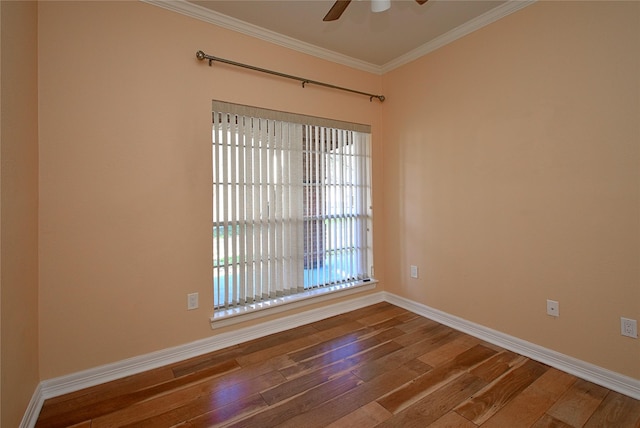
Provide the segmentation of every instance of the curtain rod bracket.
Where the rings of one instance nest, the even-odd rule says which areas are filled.
[[[375,98],[382,102],[386,99],[384,95],[377,95],[346,88],[295,76],[250,65],[237,62],[205,54],[203,51],[199,50],[196,53],[196,58],[201,61],[206,59],[209,62],[209,66],[212,66],[213,61],[217,61],[236,66],[248,69],[295,80],[302,82],[302,86],[304,89],[306,84],[313,84],[339,90],[364,95],[370,97],[370,103]]]

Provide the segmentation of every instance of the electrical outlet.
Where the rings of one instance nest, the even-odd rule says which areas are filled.
[[[621,335],[629,337],[638,339],[637,328],[637,321],[633,319],[629,319],[627,318],[621,317]]]
[[[551,316],[558,317],[559,317],[559,302],[557,301],[551,300],[547,300],[547,314]]]
[[[418,267],[414,265],[411,265],[410,268],[410,274],[411,278],[418,278]]]
[[[190,310],[198,309],[199,305],[198,301],[199,297],[198,293],[191,293],[187,295],[188,299],[187,309]]]

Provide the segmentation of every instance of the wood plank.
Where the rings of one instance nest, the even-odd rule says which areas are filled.
[[[339,324],[331,327],[321,329],[316,333],[314,333],[320,342],[328,341],[340,337],[356,332],[361,329],[367,328],[361,324],[356,321],[343,321]]]
[[[217,378],[215,382],[223,387],[230,387],[238,383],[244,382],[273,371],[278,371],[284,367],[291,365],[291,360],[285,355],[280,355],[270,359],[241,367],[240,369],[225,374]]]
[[[113,398],[117,396],[142,390],[163,382],[172,380],[174,376],[170,367],[163,367],[153,370],[119,379],[60,396],[48,399],[44,402],[43,407],[40,413],[40,418],[44,419],[48,419],[60,414],[69,412],[82,407],[90,407],[104,400]]]
[[[391,418],[378,425],[378,427],[383,428],[387,427],[392,428],[402,427],[403,428],[423,428],[433,423],[453,409],[457,404],[466,399],[486,385],[486,382],[468,373],[464,373],[452,381],[408,407],[396,414]]]
[[[577,381],[577,377],[554,368],[550,367],[548,371],[544,374],[529,387],[531,388],[540,390],[541,392],[550,396],[556,401],[563,394]]]
[[[320,385],[329,381],[336,376],[343,374],[351,369],[354,365],[347,358],[330,364],[313,371],[305,375],[286,381],[267,390],[262,393],[263,398],[270,406],[284,400],[302,393],[316,386]]]
[[[377,376],[382,372],[391,370],[401,366],[438,347],[449,342],[460,335],[448,328],[437,328],[430,331],[422,337],[422,340],[417,340],[413,343],[386,356],[377,360],[373,364],[369,364],[354,371],[357,376],[364,380],[369,380]],[[393,342],[398,342],[395,338]]]
[[[226,424],[242,418],[248,415],[255,414],[261,410],[269,407],[267,405],[259,394],[246,396],[225,406],[203,414],[191,418],[178,426],[184,428],[188,427],[193,428],[208,428],[222,424]],[[129,428],[137,428],[137,424],[132,424]]]
[[[208,369],[230,359],[232,359],[243,354],[245,352],[238,346],[232,346],[234,347],[227,348],[183,361],[169,366],[175,378],[195,373],[199,371]]]
[[[259,427],[263,428],[275,426],[283,423],[298,414],[306,412],[352,389],[362,382],[361,380],[351,374],[347,374],[333,379],[325,383],[307,391],[287,401],[281,402],[249,417],[240,420],[229,425],[235,427]]]
[[[355,310],[348,313],[344,315],[347,320],[359,321],[360,319],[365,318],[376,313],[387,309],[394,306],[387,302],[381,302],[376,304]]]
[[[303,361],[282,369],[281,372],[287,379],[293,379],[307,374],[322,367],[341,361],[343,359],[348,359],[350,367],[354,368],[362,362],[367,360],[391,353],[402,348],[393,341],[382,343],[373,338],[361,343],[357,343],[353,346],[343,349],[338,349],[334,352],[323,354],[309,360]]]
[[[472,370],[470,373],[489,382],[493,381],[514,368],[522,365],[527,361],[526,357],[517,354],[510,351],[503,350],[492,357],[482,364]]]
[[[437,323],[437,322],[424,317],[418,317],[410,320],[402,324],[400,328],[403,332],[409,333],[414,331],[420,328],[429,327],[435,327],[441,324]]]
[[[393,340],[405,334],[405,333],[398,329],[394,327],[392,328],[385,329],[380,331],[375,334],[375,337],[382,342],[389,341]]]
[[[303,426],[307,428],[315,427],[319,428],[335,422],[339,418],[345,416],[361,407],[366,405],[408,382],[424,371],[425,364],[407,364],[397,369],[384,373],[370,381],[362,383],[351,390],[307,412],[299,414],[285,422],[282,427],[297,428]]]
[[[240,368],[236,361],[232,359],[224,361],[212,367],[194,374],[188,375],[157,384],[143,389],[128,393],[115,396],[101,401],[97,401],[90,405],[86,405],[73,409],[68,409],[64,412],[50,417],[39,418],[36,426],[41,426],[49,428],[60,427],[64,427],[72,424],[94,419],[101,416],[114,412],[150,398],[156,395],[169,392],[180,388],[191,383],[197,382],[207,379],[211,379]]]
[[[91,428],[91,421],[87,421],[83,422],[66,427],[68,428]]]
[[[302,337],[284,341],[276,344],[270,342],[270,346],[266,347],[262,347],[258,350],[250,352],[236,358],[236,361],[242,366],[254,364],[277,356],[299,350],[318,343],[318,339],[312,335],[308,335]]]
[[[419,357],[420,360],[433,367],[439,366],[448,362],[460,354],[480,343],[480,340],[474,337],[466,335],[462,335],[449,342]]]
[[[545,414],[530,428],[577,428],[553,417],[547,414]]]
[[[394,319],[397,316],[405,314],[406,310],[396,306],[392,306],[388,308],[377,312],[368,316],[358,319],[358,323],[359,322],[367,326],[371,326],[377,324]],[[401,321],[396,321],[399,323]]]
[[[613,391],[610,391],[605,398],[602,403],[587,422],[584,428],[620,427],[640,428],[640,401]]]
[[[327,381],[334,377],[339,376],[364,364],[368,361],[374,360],[390,353],[398,349],[398,345],[392,342],[388,342],[371,348],[328,365],[321,364],[319,363],[315,370],[309,371],[306,375],[294,378],[283,383],[262,394],[268,404],[272,404],[302,392],[307,389]]]
[[[449,363],[434,369],[418,377],[411,382],[387,395],[378,400],[381,405],[394,414],[399,412],[425,397],[446,384],[451,382],[451,380],[463,374],[464,372],[491,357],[496,352],[479,345],[478,345],[458,356]]]
[[[512,401],[508,403],[494,415],[482,424],[482,428],[499,428],[519,426],[530,426],[540,419],[553,404],[577,379],[573,376],[555,369],[551,368],[536,380],[520,394],[515,397]]]
[[[358,323],[356,319],[353,319],[353,312],[342,314],[337,315],[317,321],[308,324],[308,326],[313,328],[319,333],[339,327],[347,325],[356,325],[359,327],[354,327],[353,330],[357,330],[359,328],[364,327],[362,324]]]
[[[288,353],[289,357],[295,361],[303,361],[334,350],[340,347],[351,344],[357,341],[373,337],[377,337],[379,341],[389,340],[403,334],[401,331],[393,328],[398,323],[385,323],[387,322],[371,327],[364,327],[350,331],[346,334],[319,341],[317,343],[301,349]]]
[[[455,408],[456,412],[467,419],[478,425],[482,424],[527,387],[547,371],[548,367],[538,362],[526,358],[525,363],[519,366],[515,366],[472,397]],[[516,358],[517,362],[521,358]]]
[[[447,326],[429,323],[421,327],[412,330],[394,340],[402,346],[408,346],[417,342],[426,340],[430,338],[438,338],[453,335],[459,338],[459,333]],[[454,340],[453,336],[450,340]],[[403,328],[397,327],[401,330]]]
[[[429,428],[475,428],[478,426],[453,411],[451,411],[440,418],[433,423],[429,425]],[[508,425],[503,427],[514,427],[518,425]]]
[[[322,352],[326,352],[327,348],[334,348],[340,343],[349,343],[353,341],[370,337],[375,336],[381,340],[390,339],[403,335],[404,333],[394,327],[402,323],[395,318],[370,326],[365,326],[357,322],[353,322],[345,326],[336,326],[313,335],[319,339],[318,344],[302,349],[290,355],[292,359],[299,361]]]
[[[415,319],[424,318],[414,312],[406,311],[405,312],[395,317],[397,319],[403,324],[405,324]]]
[[[342,428],[347,427],[372,428],[384,421],[390,418],[393,415],[376,402],[371,402],[364,406],[326,426],[328,428]]]
[[[411,369],[415,371],[417,375],[420,375],[425,373],[433,369],[434,368],[418,359],[414,359],[409,361],[402,366],[402,367],[406,367]]]
[[[247,355],[267,350],[271,348],[280,346],[285,343],[294,342],[299,339],[308,338],[315,335],[318,330],[308,324],[297,328],[283,331],[249,341],[237,346],[240,346],[243,351],[243,353]]]
[[[560,398],[547,413],[551,416],[572,426],[578,427],[582,427],[592,415],[605,398],[608,390],[602,387],[581,379],[578,379]]]
[[[227,421],[228,417],[221,416],[229,413],[230,409],[237,409],[235,417],[239,417],[244,413],[268,406],[257,392],[269,387],[281,379],[275,371],[248,381],[234,385],[231,389],[223,385],[219,385],[207,395],[193,396],[183,404],[178,407],[173,401],[171,408],[160,408],[158,413],[153,416],[144,419],[140,417],[130,425],[142,428],[147,427],[151,428],[177,425],[183,421],[192,420],[212,420],[216,418]],[[244,400],[252,396],[248,403],[252,408],[237,407]]]
[[[322,358],[326,355],[329,359],[333,358],[341,359],[340,355],[345,354],[351,355],[358,349],[362,347],[369,347],[381,343],[376,339],[367,338],[369,339],[360,340],[360,336],[356,333],[352,333],[329,341],[325,341],[296,351],[288,353],[289,358],[296,362],[302,362],[306,360]]]
[[[270,372],[256,378],[229,386],[220,384],[214,380],[200,383],[175,391],[170,394],[162,394],[94,419],[92,423],[92,428],[118,427],[128,425],[138,425],[161,426],[160,421],[172,420],[172,424],[193,416],[210,412],[241,400],[245,397],[254,395],[265,389],[282,382],[284,378],[277,372]]]

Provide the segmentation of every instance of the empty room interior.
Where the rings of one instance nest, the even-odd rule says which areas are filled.
[[[217,21],[204,2],[151,0],[147,1],[0,1],[0,371],[1,427],[34,426],[45,400],[246,342],[375,307],[424,317],[497,347],[502,347],[636,400],[640,399],[640,348],[636,320],[640,320],[640,1],[507,1],[520,7],[475,27],[404,61],[373,64],[268,33],[249,33],[243,24]],[[366,262],[361,280],[316,296],[238,315],[214,302],[224,298],[212,285],[212,217],[223,214],[211,186],[216,173],[215,148],[212,161],[212,101],[350,124],[366,130],[369,152]],[[302,82],[197,57],[197,52],[309,79]],[[334,26],[346,26],[361,2],[352,2]],[[430,0],[422,5],[410,4],[424,14],[444,0]],[[312,84],[315,80],[373,96]],[[333,2],[320,2],[327,11]]]

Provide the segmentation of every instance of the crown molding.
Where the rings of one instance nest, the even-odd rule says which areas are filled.
[[[237,32],[323,59],[368,72],[381,75],[421,57],[431,52],[517,11],[536,2],[538,0],[509,0],[505,3],[471,20],[403,55],[381,66],[363,61],[289,37],[211,10],[184,0],[140,0],[140,1],[172,11]]]
[[[360,60],[289,37],[211,10],[184,0],[139,0],[145,3],[156,6],[234,31],[265,41],[323,59],[375,74],[382,74],[382,67]]]
[[[538,0],[507,0],[507,2],[459,26],[413,50],[387,63],[381,67],[383,74],[419,58],[437,49],[455,41],[494,22],[524,8],[536,2]]]

